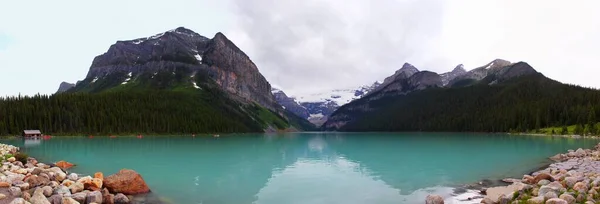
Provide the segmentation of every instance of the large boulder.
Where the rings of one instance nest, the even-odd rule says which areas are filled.
[[[76,165],[73,164],[65,161],[59,161],[54,164],[58,167],[59,167],[64,170],[71,168]]]
[[[151,192],[150,190],[140,174],[139,174],[133,170],[126,169],[122,169],[117,173],[109,176],[104,179],[104,185],[110,192],[115,193],[122,193],[132,195]]]
[[[437,195],[428,195],[426,198],[426,204],[444,204],[444,200],[441,196]]]

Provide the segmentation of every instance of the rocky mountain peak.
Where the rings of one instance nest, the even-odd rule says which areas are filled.
[[[460,64],[456,66],[452,71],[454,73],[466,73],[467,71],[465,69],[463,64]]]
[[[510,66],[512,63],[509,61],[501,59],[496,59],[494,60],[486,65],[485,64],[485,69],[492,70],[494,70],[502,68],[508,66]]]
[[[111,46],[107,52],[95,58],[80,90],[88,90],[96,92],[128,84],[142,77],[150,76],[144,83],[163,84],[159,87],[168,87],[177,84],[183,84],[192,88],[201,89],[197,83],[201,83],[194,77],[199,73],[212,79],[218,87],[233,98],[243,102],[255,102],[267,108],[277,112],[281,109],[271,92],[271,86],[248,56],[222,33],[216,33],[212,40],[184,27],[180,27],[148,37],[124,41],[119,41]],[[168,78],[161,77],[153,78],[159,73],[171,73]],[[177,83],[164,81],[166,80],[177,80]],[[183,79],[182,75],[188,76]]]
[[[395,75],[404,74],[405,77],[407,78],[413,75],[418,72],[420,71],[410,63],[405,63],[400,69],[395,72]]]
[[[70,89],[76,86],[74,85],[76,84],[66,82],[62,82],[59,87],[56,93],[61,93],[65,92]]]

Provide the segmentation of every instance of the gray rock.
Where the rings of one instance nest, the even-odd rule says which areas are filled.
[[[70,180],[75,181],[77,181],[79,178],[77,174],[73,173],[72,173],[70,174],[69,174],[67,178]]]
[[[69,197],[71,196],[71,192],[69,188],[64,186],[60,186],[58,187],[54,190],[54,194],[58,194],[64,197]]]
[[[479,203],[486,204],[495,204],[495,202],[491,200],[491,198],[486,197]]]
[[[16,184],[13,183],[14,186],[18,187],[23,191],[28,190],[30,188],[30,184],[28,183],[24,183],[25,182]]]
[[[80,204],[80,203],[70,197],[63,197],[62,202],[62,204]]]
[[[547,199],[558,198],[558,195],[554,192],[550,191],[551,192],[547,192],[545,195],[544,193],[544,198]]]
[[[36,175],[38,175],[42,173],[44,171],[40,168],[34,168],[32,172],[31,173],[31,174]]]
[[[568,204],[572,204],[576,203],[576,201],[575,197],[572,196],[572,195],[565,193],[563,193],[559,198],[564,200],[567,201]]]
[[[79,193],[72,194],[71,198],[72,197],[75,200],[80,203],[85,203],[87,197],[87,193],[81,192]]]
[[[18,197],[22,195],[22,190],[18,187],[10,187],[9,190],[8,190],[11,195],[14,196]]]
[[[128,197],[121,193],[119,193],[115,195],[114,199],[114,203],[117,204],[126,204],[130,203],[130,201]]]
[[[581,148],[578,148],[580,149],[576,149],[578,150],[574,152],[576,153],[578,157],[582,157],[586,155],[587,153],[586,151]]]
[[[543,196],[540,196],[532,198],[526,201],[529,203],[532,204],[544,204],[544,202],[545,200]]]
[[[566,177],[565,180],[564,180],[567,186],[567,187],[572,188],[578,181],[579,180],[575,177],[573,177],[569,176],[571,177]]]
[[[587,192],[588,190],[587,184],[582,182],[580,182],[576,183],[573,187],[573,190],[583,193]]]
[[[60,173],[56,173],[55,179],[56,181],[61,182],[66,179],[67,175],[63,172],[58,172]]]
[[[23,181],[25,177],[25,175],[19,174],[9,174],[11,175],[7,175],[7,182],[11,183],[15,183],[17,181]]]
[[[11,202],[8,204],[31,204],[31,203],[22,198],[16,198]]]
[[[43,186],[45,187],[41,187],[42,191],[44,195],[44,196],[49,197],[51,196],[53,192],[53,188],[49,186]]]
[[[48,198],[48,201],[52,204],[62,204],[62,199],[64,198],[60,195],[56,194],[57,195],[53,195]]]
[[[42,189],[41,188],[37,188],[39,189],[36,189],[33,195],[30,200],[32,203],[37,204],[51,204],[45,196]]]
[[[559,194],[561,190],[565,190],[563,186],[559,182],[555,181],[556,182],[551,182],[550,184],[540,187],[539,192],[538,190],[538,195],[543,196],[544,196],[549,192],[553,192],[557,195]]]
[[[70,186],[69,186],[71,193],[75,193],[82,192],[84,189],[84,184],[79,182],[75,182],[75,183]]]
[[[547,199],[546,204],[568,204],[567,201],[564,200],[559,198],[553,198],[548,200]]]
[[[550,182],[551,181],[547,180],[543,179],[545,180],[540,180],[537,184],[541,186],[549,184]]]
[[[95,203],[103,203],[103,197],[100,191],[93,191],[87,195],[86,202],[85,202],[86,204]],[[440,204],[443,204],[443,200],[442,203]]]
[[[511,202],[513,195],[512,193],[508,195],[500,195],[500,197],[498,199],[498,204],[509,204]]]

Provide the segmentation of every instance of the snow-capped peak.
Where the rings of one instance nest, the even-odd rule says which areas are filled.
[[[297,95],[293,97],[300,103],[328,102],[335,102],[339,106],[344,105],[352,101],[360,98],[364,96],[378,86],[381,84],[377,82],[372,85],[363,86],[356,88],[336,89],[334,90],[311,94],[301,95]]]

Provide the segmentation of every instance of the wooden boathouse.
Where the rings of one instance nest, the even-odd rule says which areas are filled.
[[[41,139],[42,135],[41,131],[39,130],[23,130],[23,135],[22,133],[23,138],[28,139]]]

